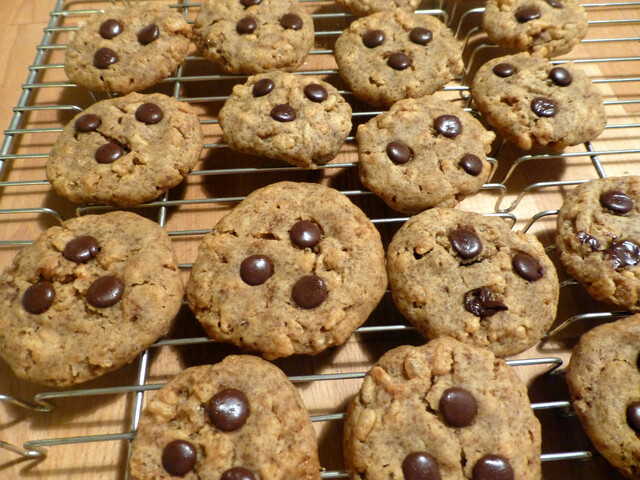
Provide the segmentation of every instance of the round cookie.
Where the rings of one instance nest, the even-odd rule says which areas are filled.
[[[193,28],[193,35],[195,44],[204,57],[219,63],[229,72],[251,74],[277,70],[292,71],[302,65],[314,42],[314,29],[312,17],[300,6],[298,0],[205,0],[201,6]]]
[[[555,57],[569,52],[586,34],[588,24],[586,12],[577,0],[488,0],[486,4],[482,22],[483,29],[492,41],[500,46],[529,52],[546,57]]]
[[[359,16],[365,16],[373,13],[390,10],[399,9],[397,8],[413,11],[417,8],[420,3],[420,0],[347,0],[335,0],[338,4],[345,8],[354,15]]]
[[[66,125],[53,147],[46,168],[47,178],[58,194],[78,203],[103,203],[120,207],[131,207],[154,199],[182,181],[198,160],[203,146],[203,135],[197,114],[189,105],[162,94],[145,95],[132,93],[126,96],[101,101],[89,107]]]
[[[248,356],[228,356],[219,364],[193,367],[181,372],[156,393],[142,413],[132,449],[130,471],[134,480],[151,480],[181,477],[187,479],[256,480],[261,479],[284,480],[320,480],[320,468],[315,433],[308,414],[297,391],[281,370],[260,358]]]
[[[104,12],[93,15],[71,36],[65,59],[65,71],[70,80],[80,86],[96,91],[108,91],[124,94],[145,89],[154,85],[170,75],[182,62],[188,51],[190,43],[191,29],[182,15],[165,5],[136,2],[132,5],[112,6]]]
[[[569,64],[555,67],[548,59],[521,53],[491,60],[480,67],[473,80],[471,91],[474,101],[487,120],[499,133],[522,149],[529,150],[535,145],[548,146],[558,150],[594,139],[604,130],[606,117],[601,97],[584,72]]]
[[[432,339],[446,335],[491,350],[495,355],[502,357],[519,353],[535,345],[551,325],[555,317],[559,292],[558,279],[553,265],[535,236],[510,230],[507,224],[499,217],[486,217],[480,214],[444,208],[433,208],[410,218],[393,237],[387,252],[387,265],[392,297],[398,309],[417,329],[422,335]]]
[[[62,387],[87,381],[128,364],[141,352],[167,333],[182,303],[183,285],[176,258],[169,237],[158,224],[130,212],[113,212],[74,218],[46,231],[30,245],[21,250],[0,278],[0,355],[11,367],[18,377],[49,386]]]
[[[430,96],[420,98],[401,100],[394,104],[389,111],[375,117],[365,124],[359,126],[356,138],[358,144],[360,180],[366,187],[384,200],[391,208],[404,213],[413,214],[435,206],[453,207],[464,197],[479,190],[488,177],[491,169],[485,158],[496,135],[492,132],[485,130],[481,123],[470,114],[451,102]]]
[[[297,354],[316,354],[329,347],[343,344],[354,330],[364,322],[383,296],[387,283],[384,261],[384,251],[378,231],[360,209],[338,191],[318,184],[286,182],[280,182],[255,191],[218,222],[201,244],[186,290],[189,304],[206,331],[215,340],[233,343],[243,348],[261,352],[265,358],[272,359]]]
[[[604,457],[623,474],[630,478],[640,478],[640,381],[640,375],[638,363],[638,355],[640,351],[640,314],[613,322],[597,326],[582,336],[574,350],[566,371],[566,378],[571,394],[573,406],[585,430],[593,444]]]
[[[344,448],[347,469],[353,480],[422,479],[458,480],[463,479],[540,480],[541,428],[530,406],[525,386],[505,362],[494,357],[489,351],[464,344],[447,336],[432,341],[421,347],[401,346],[386,353],[368,372],[358,393],[351,402],[345,419]]]
[[[372,105],[390,105],[399,100],[406,98],[415,98],[434,93],[463,71],[460,47],[451,33],[444,24],[434,17],[426,15],[416,15],[401,9],[373,14],[355,21],[340,35],[335,44],[335,55],[341,77],[358,98]]]
[[[331,84],[310,77],[281,72],[271,72],[250,77],[244,85],[236,85],[219,113],[219,120],[223,133],[223,140],[234,150],[281,160],[305,168],[315,168],[328,162],[336,156],[351,130],[351,107]]]
[[[592,297],[627,309],[633,312],[640,312],[640,176],[625,176],[592,180],[577,187],[567,196],[557,218],[557,228],[556,243],[560,259],[564,267],[587,291]]]

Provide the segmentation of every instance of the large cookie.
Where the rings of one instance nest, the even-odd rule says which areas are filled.
[[[0,355],[12,368],[18,377],[51,386],[68,386],[89,380],[133,361],[138,354],[167,332],[182,303],[183,285],[176,258],[169,238],[158,224],[130,212],[112,212],[97,216],[92,215],[75,218],[47,230],[32,244],[21,250],[0,278]]]
[[[401,212],[413,214],[435,206],[453,207],[464,197],[479,190],[487,178],[491,169],[486,157],[495,135],[485,129],[473,116],[451,102],[430,96],[420,98],[401,100],[393,105],[390,110],[375,117],[365,124],[358,127],[357,136],[360,179],[365,186],[379,196],[392,208]]]
[[[154,395],[141,416],[130,462],[130,471],[134,480],[156,480],[180,477],[187,479],[252,480],[320,480],[320,468],[315,433],[308,414],[295,387],[277,367],[256,357],[246,356],[229,356],[220,363],[189,368],[176,376]]]
[[[351,107],[331,84],[310,77],[281,72],[273,72],[250,77],[245,84],[236,86],[220,111],[219,118],[224,140],[232,149],[247,153],[279,159],[304,168],[315,168],[328,162],[336,156],[351,130]]]
[[[219,63],[231,73],[245,73],[250,74],[278,70],[292,71],[301,66],[314,43],[314,29],[312,17],[302,8],[297,0],[205,0],[202,4],[193,28],[194,42],[204,57]]]
[[[447,335],[468,343],[487,348],[500,357],[516,354],[536,344],[554,321],[558,300],[558,280],[553,264],[546,255],[543,247],[534,236],[511,230],[501,218],[443,208],[433,208],[410,218],[395,235],[388,248],[387,263],[392,296],[396,305],[403,315],[426,337],[435,338]]]
[[[569,64],[556,67],[544,58],[522,53],[493,59],[483,65],[475,75],[471,88],[473,100],[489,122],[499,133],[522,149],[529,150],[535,145],[548,145],[558,150],[594,139],[604,130],[606,117],[601,97],[584,72]]]
[[[341,345],[359,325],[365,321],[384,293],[387,283],[384,261],[384,252],[379,233],[367,217],[348,198],[337,191],[317,184],[280,182],[253,192],[218,223],[201,244],[187,287],[187,297],[190,306],[209,335],[216,340],[234,343],[244,348],[261,352],[268,359],[303,353],[316,354],[332,346]]]
[[[434,93],[462,72],[463,66],[460,47],[447,27],[436,18],[426,15],[415,15],[402,9],[373,14],[355,21],[340,35],[335,44],[335,54],[340,74],[349,87],[358,98],[372,105],[390,105],[399,100],[406,98],[415,98]]]
[[[496,358],[487,350],[470,346],[444,336],[421,347],[402,346],[387,352],[368,372],[359,392],[350,404],[345,421],[344,448],[348,471],[354,480],[422,479],[537,480],[541,478],[540,454],[541,448],[540,425],[531,408],[525,386],[505,362]]]
[[[627,477],[636,479],[640,477],[640,376],[638,358],[640,350],[640,314],[614,322],[598,326],[583,335],[575,348],[566,371],[566,378],[571,394],[574,409],[593,444],[604,457]]]
[[[633,312],[640,312],[640,176],[628,176],[597,179],[578,186],[568,195],[558,214],[556,243],[561,261],[566,270],[585,287],[589,294],[596,299],[623,307]]]
[[[53,147],[46,168],[47,178],[58,194],[78,203],[102,203],[122,207],[129,207],[152,200],[182,181],[198,160],[203,146],[203,134],[197,115],[190,105],[161,94],[144,95],[133,93],[126,96],[105,100],[92,105],[66,125]]]
[[[337,3],[348,10],[353,14],[357,16],[365,16],[373,13],[390,10],[399,9],[397,8],[413,11],[417,8],[421,0],[341,0],[336,0]]]
[[[131,5],[109,7],[104,13],[95,14],[71,36],[65,59],[65,71],[70,80],[83,87],[96,91],[109,91],[124,94],[145,89],[154,85],[170,75],[183,60],[189,50],[191,29],[181,14],[165,5],[135,2]]]

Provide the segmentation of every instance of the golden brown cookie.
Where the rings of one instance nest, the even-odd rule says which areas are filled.
[[[414,11],[420,3],[420,0],[340,0],[336,0],[337,3],[348,10],[354,15],[359,16],[365,16],[373,13],[390,10],[403,9],[410,11]]]

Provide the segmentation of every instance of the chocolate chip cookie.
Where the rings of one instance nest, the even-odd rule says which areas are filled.
[[[522,53],[493,59],[483,65],[476,74],[471,87],[472,96],[478,108],[489,122],[499,133],[522,149],[529,150],[533,145],[548,146],[558,150],[594,139],[604,130],[606,117],[601,97],[584,72],[569,64],[555,66],[545,58]]]
[[[91,16],[87,22],[80,25],[78,30],[71,36],[65,59],[65,71],[70,80],[80,86],[96,91],[108,91],[123,94],[143,90],[154,85],[170,75],[182,62],[189,49],[191,30],[183,16],[165,5],[154,3],[135,3],[129,5],[113,6],[100,13]]]
[[[404,9],[410,11],[414,11],[420,3],[420,0],[347,0],[336,0],[337,3],[348,10],[354,15],[359,16],[365,16],[373,13],[390,10],[399,9]]]
[[[487,350],[464,344],[447,336],[432,341],[421,347],[401,346],[386,353],[368,372],[359,392],[350,404],[345,421],[344,448],[347,468],[353,480],[421,479],[537,480],[541,478],[540,452],[541,448],[540,425],[531,408],[525,386],[505,362],[496,358]]]
[[[154,395],[141,416],[130,462],[130,471],[134,480],[152,480],[178,477],[228,480],[289,479],[320,480],[320,468],[315,433],[308,414],[295,387],[277,367],[256,357],[246,356],[229,356],[220,363],[189,368],[176,376]]]
[[[303,353],[316,354],[332,346],[342,345],[358,326],[362,324],[381,299],[387,284],[383,248],[379,233],[367,217],[348,198],[337,191],[319,184],[280,182],[255,191],[223,218],[201,244],[187,287],[187,297],[190,306],[209,335],[216,340],[233,343],[243,348],[260,352],[268,359]]]
[[[640,176],[598,178],[578,186],[567,197],[558,214],[556,243],[560,259],[564,267],[575,279],[579,281],[592,297],[627,309],[633,312],[640,312]]]
[[[30,245],[21,250],[0,278],[0,355],[20,378],[55,387],[68,386],[89,380],[129,363],[156,340],[167,333],[183,299],[183,284],[169,237],[158,224],[130,212],[113,212],[74,218],[46,231]]]
[[[395,235],[388,248],[387,263],[392,296],[400,312],[425,336],[431,339],[447,335],[468,343],[489,349],[498,356],[503,357],[521,352],[536,344],[554,321],[558,300],[558,280],[553,264],[546,255],[543,247],[534,236],[511,230],[501,218],[444,208],[433,208],[410,218]]]
[[[236,86],[220,111],[219,118],[224,140],[234,150],[281,160],[305,168],[315,168],[328,162],[338,154],[351,129],[351,107],[331,84],[310,77],[281,72],[271,72],[250,77],[245,84]]]
[[[198,160],[203,146],[203,136],[197,113],[187,104],[161,94],[146,95],[133,93],[126,96],[105,100],[92,105],[66,125],[53,147],[46,168],[47,179],[58,194],[78,203],[103,203],[120,207],[130,207],[152,200],[182,181]]]
[[[485,157],[496,134],[486,130],[478,120],[453,103],[430,95],[421,98],[401,100],[393,105],[390,110],[377,116],[358,128],[357,136],[360,179],[365,186],[379,196],[392,208],[404,213],[414,214],[435,206],[453,207],[464,197],[479,190],[490,173],[490,166]]]
[[[311,16],[302,8],[297,0],[205,0],[202,4],[193,28],[194,42],[204,57],[219,63],[231,73],[242,73],[251,74],[277,70],[292,71],[302,65],[314,42],[314,28]]]
[[[358,98],[372,105],[390,105],[399,100],[406,98],[415,98],[434,93],[461,73],[463,69],[460,47],[447,27],[436,18],[428,15],[416,15],[401,9],[373,14],[355,21],[340,35],[335,44],[335,55],[341,77]]]

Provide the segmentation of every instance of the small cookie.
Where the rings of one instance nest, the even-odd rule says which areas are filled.
[[[594,139],[604,130],[606,117],[601,97],[584,72],[569,64],[555,67],[549,60],[525,53],[493,59],[483,65],[476,74],[471,89],[473,100],[489,122],[499,133],[522,149],[529,150],[535,145],[548,146],[558,150]]]
[[[599,178],[578,186],[568,195],[558,214],[556,243],[560,259],[564,267],[587,291],[593,298],[625,308],[633,312],[640,312],[640,176]]]
[[[47,230],[32,244],[21,250],[0,278],[0,355],[11,367],[18,377],[49,386],[62,387],[87,381],[128,364],[160,337],[167,333],[182,303],[183,285],[176,258],[169,237],[158,224],[130,212],[113,212],[74,218]]]
[[[219,120],[223,133],[223,139],[232,149],[247,153],[285,161],[304,168],[315,168],[328,162],[336,156],[351,130],[351,107],[331,84],[310,77],[281,72],[271,72],[250,77],[244,85],[236,85],[219,113]]]
[[[463,66],[460,47],[447,27],[436,18],[426,15],[415,15],[401,9],[373,14],[355,21],[340,35],[335,44],[335,55],[341,77],[358,98],[372,105],[390,105],[399,100],[406,98],[415,98],[434,93],[462,72]]]
[[[154,199],[169,189],[180,183],[198,161],[203,145],[203,135],[197,114],[189,105],[162,94],[145,95],[133,93],[126,96],[105,100],[92,105],[66,125],[53,147],[46,168],[47,178],[58,194],[78,203],[103,203],[120,207],[131,207]]]
[[[387,352],[367,373],[359,393],[351,402],[345,420],[344,447],[347,468],[353,480],[421,479],[536,480],[541,479],[541,427],[531,408],[525,386],[506,363],[485,350],[467,345],[444,336],[420,347],[402,346]]]
[[[483,29],[492,41],[505,48],[512,48],[550,58],[567,53],[585,37],[587,29],[587,16],[585,10],[580,4],[578,0],[487,0],[482,23]]]
[[[365,16],[373,13],[397,9],[404,9],[412,12],[417,8],[421,0],[338,0],[335,2],[345,8],[354,15],[359,16]]]
[[[535,345],[551,325],[555,317],[559,292],[558,279],[553,265],[535,236],[513,231],[500,217],[487,217],[480,214],[444,208],[433,208],[410,218],[395,235],[388,248],[387,265],[393,300],[402,314],[427,338],[435,338],[447,335],[468,343],[489,349],[496,355],[502,357],[519,353]]]
[[[261,352],[265,358],[272,359],[297,354],[316,354],[329,347],[343,344],[354,330],[364,322],[383,296],[387,283],[384,261],[384,252],[379,233],[362,211],[338,191],[318,184],[286,182],[280,182],[255,191],[218,222],[201,244],[187,287],[187,297],[190,306],[209,335],[216,340],[233,343],[243,348]]]
[[[189,49],[191,31],[190,27],[182,15],[165,5],[145,3],[141,4],[135,3],[131,5],[109,7],[104,13],[95,14],[71,36],[65,59],[65,71],[70,80],[80,86],[96,91],[108,91],[123,94],[143,90],[154,85],[170,75],[182,62]]]
[[[205,0],[202,4],[193,28],[194,42],[204,57],[219,63],[229,72],[251,74],[277,70],[292,71],[302,65],[314,42],[314,29],[312,17],[300,6],[298,0]]]
[[[566,378],[571,394],[573,406],[585,430],[593,444],[604,457],[625,476],[636,479],[640,477],[640,377],[638,357],[640,350],[640,314],[616,321],[597,326],[582,336],[574,350],[566,371]]]
[[[130,473],[135,480],[155,480],[182,477],[189,479],[253,480],[265,479],[278,480],[320,480],[320,469],[316,436],[308,414],[297,391],[281,370],[265,361],[252,356],[228,356],[219,364],[193,367],[181,372],[155,394],[141,415],[130,462]]]
[[[485,160],[496,134],[486,130],[473,116],[451,102],[430,96],[420,98],[401,100],[393,105],[390,110],[375,117],[365,124],[359,126],[356,138],[358,145],[360,179],[365,186],[385,201],[391,208],[404,213],[413,214],[435,206],[453,207],[466,195],[477,192],[486,180],[491,170],[490,164]]]

